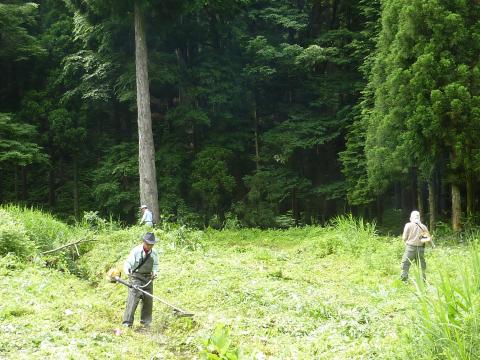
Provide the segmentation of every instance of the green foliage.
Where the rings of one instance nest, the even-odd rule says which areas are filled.
[[[150,357],[157,358],[168,353],[159,348],[159,337],[154,338],[136,331],[124,331],[121,336],[116,336],[113,331],[119,322],[118,313],[125,300],[124,292],[120,291],[116,294],[111,294],[114,287],[110,284],[99,292],[87,283],[73,276],[33,264],[23,265],[19,262],[13,263],[12,258],[0,257],[0,271],[2,275],[8,267],[9,276],[1,276],[0,296],[2,300],[0,307],[0,326],[3,332],[0,342],[0,357],[5,359],[24,358],[55,358],[74,359],[125,357],[132,358],[141,354]],[[169,359],[175,359],[170,354]],[[22,302],[17,301],[21,297]]]
[[[38,4],[31,2],[20,4],[12,3],[4,3],[0,4],[0,30],[2,37],[0,44],[0,60],[17,61],[23,61],[33,56],[45,55],[45,49],[39,43],[38,39],[33,35],[31,30],[37,21],[38,9]]]
[[[10,359],[17,355],[72,358],[139,357],[172,359],[197,357],[206,359],[277,358],[373,358],[383,360],[414,358],[475,358],[478,345],[478,298],[480,261],[477,247],[468,252],[464,248],[439,246],[427,254],[429,286],[425,288],[402,285],[398,279],[398,268],[403,245],[401,240],[377,235],[373,224],[349,216],[335,219],[328,227],[309,226],[280,230],[245,229],[193,231],[187,228],[180,229],[169,223],[163,230],[154,229],[159,241],[154,248],[161,250],[159,278],[154,285],[156,296],[195,313],[193,318],[176,318],[159,301],[154,304],[154,320],[149,331],[137,331],[138,327],[114,332],[121,322],[127,290],[124,286],[103,281],[106,271],[113,266],[120,267],[131,248],[139,243],[143,228],[134,227],[117,231],[97,232],[97,240],[77,262],[85,281],[69,274],[46,268],[41,261],[29,262],[10,254],[0,257],[0,328],[4,331],[0,341],[0,356]],[[170,246],[182,242],[199,241],[202,247]],[[464,262],[469,252],[472,264]],[[0,222],[7,217],[1,212]],[[425,318],[419,324],[419,315]]]
[[[34,126],[27,124],[14,122],[11,115],[12,114],[0,113],[0,166],[5,163],[25,166],[34,162],[44,162],[47,160],[47,156],[42,152],[42,148],[36,143],[33,140],[37,134]]]
[[[243,358],[241,354],[240,350],[236,349],[232,346],[232,340],[230,339],[230,335],[231,329],[223,324],[217,324],[211,336],[207,339],[203,340],[202,344],[202,348],[199,353],[201,359],[210,360],[239,360]]]
[[[138,206],[138,163],[137,159],[138,145],[134,143],[122,143],[107,150],[94,173],[93,177],[94,191],[95,196],[98,200],[99,208],[103,214],[108,215],[113,213],[112,209],[116,209],[116,213],[126,215],[133,218]]]
[[[2,208],[14,219],[15,219],[21,224],[28,237],[40,251],[44,251],[49,250],[66,243],[73,238],[75,233],[73,229],[50,214],[34,208],[24,208],[17,206],[6,206]]]
[[[457,175],[465,171],[470,173],[472,161],[471,154],[476,145],[458,146],[459,142],[470,144],[468,139],[478,133],[478,122],[475,115],[478,111],[477,90],[478,80],[476,67],[471,65],[471,52],[480,47],[476,33],[478,29],[475,20],[480,16],[477,6],[469,3],[429,2],[416,2],[386,1],[382,11],[382,28],[379,38],[374,64],[371,71],[370,101],[366,102],[367,110],[362,113],[368,123],[365,148],[370,186],[378,193],[384,191],[390,182],[407,177],[411,168],[417,168],[423,180],[431,178],[435,166],[449,154],[449,170]]]
[[[35,244],[29,237],[24,227],[20,222],[15,220],[7,211],[0,209],[0,256],[4,256],[11,253],[20,258],[27,258],[35,254],[36,250]]]
[[[133,228],[97,234],[95,245],[88,250],[77,262],[77,270],[80,276],[87,279],[93,283],[98,283],[105,279],[106,272],[113,267],[117,267],[123,271],[123,263],[132,247],[141,243],[141,237],[144,232],[142,228],[138,227],[131,227]]]
[[[162,189],[159,195],[159,205],[163,216],[172,216],[177,222],[184,217],[181,210],[185,211],[185,202],[182,196],[185,185],[185,179],[188,173],[186,167],[188,163],[187,155],[182,147],[174,144],[166,144],[160,147],[156,154],[156,158],[159,164],[157,168],[157,181],[160,189]],[[190,226],[194,226],[193,222]]]
[[[226,149],[212,147],[208,147],[200,152],[192,164],[192,194],[199,197],[201,201],[202,207],[208,215],[218,212],[223,212],[228,206],[229,201],[235,185],[235,179],[230,174],[228,163],[232,156],[232,152]]]
[[[467,255],[469,261],[464,263],[464,267],[456,273],[441,271],[439,283],[432,289],[417,278],[417,294],[419,305],[419,316],[421,320],[417,327],[417,331],[421,335],[419,343],[420,348],[434,358],[440,357],[447,359],[471,359],[478,358],[480,342],[478,335],[480,328],[480,320],[479,316],[480,304],[480,252],[477,244],[472,244]]]
[[[193,251],[202,249],[203,244],[204,234],[202,231],[192,230],[183,225],[181,226],[174,226],[170,227],[166,233],[162,234],[162,238],[168,243],[169,247],[174,249],[176,248],[184,250],[189,250]]]
[[[479,49],[478,6],[469,2],[368,0],[317,2],[316,1],[223,1],[140,1],[146,20],[153,131],[161,215],[176,222],[200,227],[208,225],[220,228],[225,224],[225,213],[232,212],[241,225],[265,228],[325,222],[352,206],[352,211],[365,209],[378,194],[384,196],[386,207],[390,206],[390,185],[395,182],[405,187],[414,173],[420,182],[433,179],[443,187],[453,180],[463,187],[466,178],[476,179],[480,169],[478,80],[480,72],[475,61]],[[3,81],[0,87],[0,202],[14,201],[45,208],[62,217],[78,220],[82,211],[98,211],[102,218],[114,217],[133,224],[137,218],[138,179],[134,45],[132,1],[67,0],[36,4],[13,1],[0,5],[0,69]]]
[[[369,251],[370,249],[374,248],[377,243],[377,236],[375,223],[368,223],[361,218],[357,219],[351,215],[344,216],[339,216],[331,220],[330,224],[335,229],[335,233],[340,237],[340,249],[352,254],[359,255],[365,251]]]
[[[112,231],[119,230],[119,224],[115,223],[111,217],[109,221],[99,216],[99,211],[89,211],[83,213],[81,225],[83,227],[96,232]]]

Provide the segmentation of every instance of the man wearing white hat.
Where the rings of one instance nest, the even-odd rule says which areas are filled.
[[[150,227],[153,227],[153,216],[152,212],[148,209],[147,205],[141,205],[140,210],[141,208],[142,216],[142,217],[140,221],[140,224],[144,224]]]
[[[420,263],[421,271],[423,280],[425,280],[426,263],[424,255],[426,244],[431,242],[431,237],[426,226],[421,223],[420,214],[418,211],[412,211],[410,217],[410,221],[405,225],[403,235],[402,237],[406,247],[402,260],[401,267],[402,271],[401,276],[401,281],[408,282],[408,277],[409,269],[412,262]]]

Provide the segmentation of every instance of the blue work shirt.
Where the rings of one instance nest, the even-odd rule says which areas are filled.
[[[144,212],[142,217],[140,221],[140,224],[144,224],[143,223],[150,226],[153,226],[153,215],[151,211],[147,208]]]

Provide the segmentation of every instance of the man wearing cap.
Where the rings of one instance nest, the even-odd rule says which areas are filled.
[[[142,238],[143,243],[133,248],[127,258],[124,264],[124,271],[130,278],[132,284],[142,288],[146,292],[153,294],[153,279],[157,276],[158,268],[158,253],[152,249],[156,241],[154,234],[148,231]],[[125,311],[122,324],[130,328],[133,324],[135,311],[141,298],[142,301],[141,318],[140,323],[147,328],[152,322],[152,311],[153,303],[152,298],[133,288],[129,288]]]
[[[141,208],[142,217],[140,221],[140,224],[144,224],[150,227],[153,227],[153,215],[146,205],[141,205],[140,210]]]

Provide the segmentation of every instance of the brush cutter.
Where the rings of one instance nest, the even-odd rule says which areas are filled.
[[[194,314],[186,311],[182,309],[167,302],[160,298],[155,296],[144,290],[139,286],[138,285],[134,285],[123,280],[118,276],[113,276],[112,279],[113,280],[130,288],[137,290],[150,297],[173,309],[174,315],[181,317],[192,317]]]

